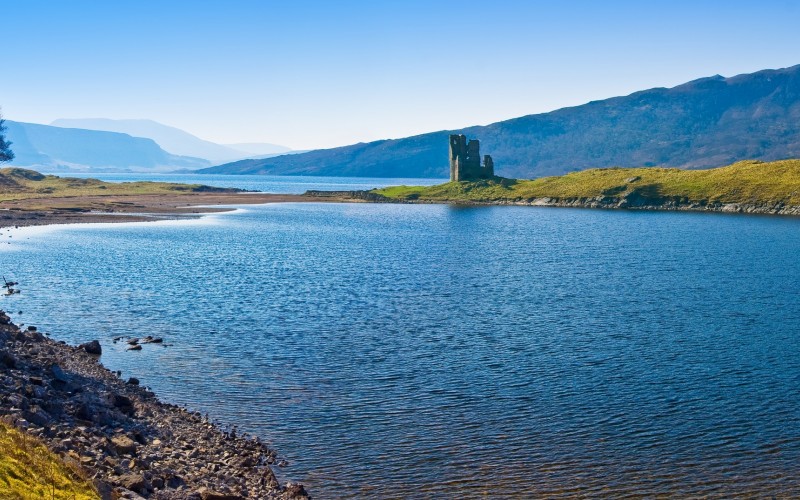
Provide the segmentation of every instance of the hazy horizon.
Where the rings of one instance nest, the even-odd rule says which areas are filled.
[[[0,0],[5,19],[4,33],[7,78],[0,80],[0,104],[6,119],[46,124],[60,118],[150,119],[220,144],[266,142],[298,149],[316,149],[495,122],[656,87],[668,87],[715,74],[728,76],[796,65],[800,39],[794,26],[800,7],[785,1],[763,2],[756,7],[743,2],[672,3],[653,6],[628,1],[599,6],[589,2],[560,3],[503,1],[489,6],[475,2],[393,3],[254,2],[120,2],[100,5],[87,1],[58,4],[43,1],[19,2]]]

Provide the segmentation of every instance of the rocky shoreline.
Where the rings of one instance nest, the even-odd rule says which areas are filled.
[[[568,199],[538,198],[530,200],[512,200],[482,203],[482,201],[474,204],[479,205],[514,205],[576,208],[664,211],[682,211],[774,215],[800,215],[800,206],[796,206],[780,204],[765,204],[761,205],[738,203],[697,203],[685,201],[665,200],[660,203],[645,202],[641,203],[632,203],[625,199],[600,197],[584,199]]]
[[[419,204],[447,204],[471,206],[525,206],[579,208],[635,210],[664,211],[684,211],[774,215],[800,216],[800,206],[780,203],[753,204],[747,203],[724,203],[714,202],[706,203],[694,202],[684,199],[659,199],[630,197],[632,196],[618,197],[603,196],[592,198],[548,198],[480,200],[462,200],[402,199],[390,198],[376,193],[366,192],[352,192],[352,201],[380,203]],[[340,200],[346,199],[346,192],[333,192],[332,196]],[[325,196],[317,193],[306,193],[306,195],[325,198]]]
[[[22,331],[0,310],[0,418],[40,439],[51,449],[87,472],[103,499],[129,498],[205,500],[270,499],[308,498],[302,485],[289,483],[280,486],[271,468],[277,459],[276,452],[256,438],[224,430],[198,413],[159,401],[154,393],[139,385],[137,380],[124,381],[99,362],[100,344],[96,341],[76,347],[52,340],[32,327]]]

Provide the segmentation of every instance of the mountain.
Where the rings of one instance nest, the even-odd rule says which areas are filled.
[[[448,177],[448,134],[461,133],[480,140],[482,153],[493,155],[497,175],[522,178],[556,175],[593,167],[667,166],[685,168],[717,167],[745,159],[773,160],[800,156],[800,69],[799,65],[790,68],[764,71],[727,78],[716,76],[697,80],[672,88],[657,88],[546,113],[531,115],[483,126],[477,126],[451,131],[440,131],[401,139],[385,140],[258,160],[245,160],[204,169],[201,173],[271,174],[396,177]]]
[[[33,167],[50,171],[169,171],[178,168],[201,168],[209,165],[208,161],[198,158],[173,155],[160,148],[153,140],[120,133],[57,127],[6,120],[7,138],[13,143],[12,148],[16,156],[10,165]]]
[[[132,136],[151,139],[167,152],[177,155],[195,157],[209,160],[212,164],[254,157],[266,154],[277,154],[287,152],[291,150],[283,146],[263,143],[251,143],[227,146],[204,140],[180,129],[162,124],[151,120],[139,119],[116,120],[103,118],[91,118],[87,119],[58,119],[52,122],[52,126],[124,133]]]
[[[272,156],[287,153],[291,151],[291,149],[287,147],[279,145],[267,143],[237,143],[233,144],[225,144],[224,146],[240,152],[246,153],[249,157],[264,156]]]

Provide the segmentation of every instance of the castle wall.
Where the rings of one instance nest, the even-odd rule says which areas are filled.
[[[450,176],[450,181],[462,181],[489,178],[494,177],[494,166],[490,155],[484,156],[484,166],[481,165],[480,147],[478,139],[473,139],[468,142],[465,135],[451,135],[449,144]]]

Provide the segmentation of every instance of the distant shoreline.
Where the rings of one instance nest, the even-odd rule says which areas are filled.
[[[178,220],[188,217],[206,214],[233,211],[227,206],[293,202],[328,202],[355,201],[335,198],[322,200],[294,194],[246,193],[201,193],[175,194],[131,195],[61,197],[57,198],[34,198],[0,202],[0,228],[87,223],[110,223],[139,222],[165,220]]]
[[[522,200],[503,199],[491,200],[445,199],[406,199],[390,198],[371,191],[310,191],[302,196],[312,198],[305,201],[356,202],[400,204],[438,204],[462,206],[521,206],[618,210],[669,211],[779,215],[800,216],[800,205],[785,205],[781,203],[768,204],[720,203],[708,203],[704,204],[667,200],[660,204],[644,204],[632,205],[624,198],[607,197],[563,199],[545,197]]]

